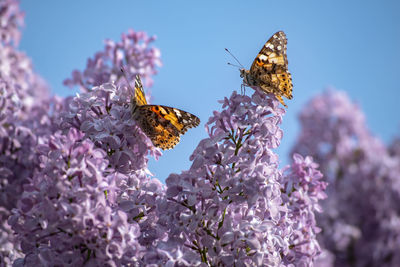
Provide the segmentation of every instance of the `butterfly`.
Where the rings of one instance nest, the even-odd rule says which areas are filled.
[[[199,118],[192,114],[176,108],[158,105],[149,105],[146,100],[141,80],[139,75],[136,75],[135,83],[134,96],[131,97],[131,108],[132,116],[142,130],[151,140],[154,145],[164,150],[167,149],[172,149],[180,140],[180,135],[184,134],[189,128],[196,127],[198,126],[200,122]]]
[[[265,44],[260,51],[252,64],[250,70],[240,69],[240,75],[243,79],[243,86],[256,86],[266,93],[273,93],[280,103],[286,107],[287,107],[282,98],[284,96],[289,99],[293,99],[292,92],[293,87],[291,75],[288,69],[288,63],[286,51],[287,47],[287,39],[285,34],[283,31],[279,31],[272,36]]]

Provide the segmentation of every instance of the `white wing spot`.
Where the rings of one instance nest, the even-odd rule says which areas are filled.
[[[262,54],[260,56],[259,54],[259,59],[264,62],[264,61],[268,60],[268,57]]]
[[[175,109],[174,110],[175,114],[179,117],[183,117],[182,116],[179,110]]]

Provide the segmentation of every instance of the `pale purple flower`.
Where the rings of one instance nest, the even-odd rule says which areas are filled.
[[[17,200],[22,190],[22,186],[27,178],[32,176],[38,164],[35,148],[40,141],[40,136],[44,134],[49,134],[53,132],[57,129],[54,118],[49,114],[51,107],[55,113],[60,109],[61,100],[57,98],[49,98],[47,87],[40,77],[34,72],[29,58],[24,54],[18,51],[12,46],[8,45],[4,46],[0,44],[0,160],[0,186],[2,193],[0,199],[0,206],[3,206],[10,210],[14,207]]]
[[[23,186],[27,184],[38,168],[39,162],[36,147],[40,142],[42,134],[48,134],[57,128],[49,115],[49,107],[53,106],[55,113],[58,108],[57,100],[49,98],[47,85],[34,71],[30,59],[16,48],[20,38],[19,28],[23,22],[23,14],[19,10],[18,1],[5,0],[0,2],[0,134],[0,242],[0,266],[10,266],[15,260],[23,255],[15,235],[7,221],[11,211],[16,205],[23,191]]]
[[[75,129],[71,129],[67,135],[63,135],[58,132],[39,147],[41,169],[24,188],[24,192],[18,204],[18,209],[14,210],[9,222],[21,243],[21,251],[25,254],[24,263],[29,266],[36,265],[65,265],[102,264],[107,263],[121,266],[125,262],[135,262],[142,249],[137,240],[140,235],[140,229],[138,224],[134,222],[128,223],[127,214],[111,207],[116,203],[108,195],[112,188],[110,182],[115,180],[119,174],[115,174],[113,170],[108,168],[108,162],[105,158],[106,154],[103,150],[95,148],[94,144]]]
[[[99,86],[105,83],[114,82],[118,84],[126,84],[125,80],[122,78],[121,67],[124,67],[127,75],[131,80],[137,73],[142,77],[145,87],[150,87],[152,84],[152,76],[157,73],[156,68],[161,66],[160,51],[156,48],[152,46],[152,42],[157,38],[154,36],[149,37],[145,32],[130,30],[126,34],[122,34],[120,42],[115,42],[111,40],[106,40],[104,50],[96,53],[93,58],[88,58],[86,69],[82,72],[77,70],[73,71],[71,78],[65,80],[64,84],[70,86],[78,86],[82,92],[90,91],[92,87]]]
[[[53,128],[49,127],[52,123],[48,113],[51,100],[48,95],[48,90],[46,84],[34,71],[30,59],[15,47],[18,43],[20,34],[18,29],[22,24],[23,15],[19,10],[18,1],[6,0],[0,3],[0,100],[0,188],[1,192],[0,201],[0,208],[4,207],[9,212],[14,208],[23,190],[23,184],[27,183],[27,179],[32,176],[38,164],[35,148],[39,141],[41,133],[50,132]],[[2,215],[0,219],[2,225],[6,228],[7,215]],[[9,241],[14,238],[10,234]],[[4,230],[3,234],[8,233]]]
[[[89,138],[96,146],[101,148],[107,153],[109,161],[112,167],[119,172],[127,174],[140,169],[146,168],[148,160],[146,156],[149,153],[157,158],[161,154],[160,150],[154,147],[151,142],[135,123],[131,115],[130,99],[133,93],[128,87],[117,87],[112,84],[105,84],[98,87],[92,88],[89,92],[80,94],[71,100],[69,105],[69,109],[62,117],[62,128],[66,129],[73,127],[85,133],[85,138]]]
[[[160,151],[153,146],[151,142],[136,125],[132,119],[130,102],[134,93],[126,83],[120,68],[123,67],[128,80],[138,74],[146,80],[148,85],[152,84],[151,76],[156,73],[156,67],[161,65],[159,50],[151,45],[156,37],[150,37],[144,32],[136,32],[131,30],[126,34],[122,34],[121,41],[117,42],[106,40],[104,50],[96,53],[94,59],[89,59],[87,66],[83,73],[75,71],[72,79],[68,79],[64,82],[69,85],[79,85],[82,93],[69,101],[69,109],[62,117],[62,129],[73,127],[85,133],[86,138],[91,139],[96,145],[108,153],[110,164],[119,172],[127,174],[147,167],[147,153],[157,158],[161,155]]]
[[[291,172],[284,179],[283,192],[287,196],[287,200],[290,204],[288,206],[291,218],[294,223],[293,232],[290,237],[290,241],[292,248],[290,252],[286,257],[289,263],[292,257],[298,259],[295,266],[310,266],[312,258],[313,259],[320,254],[320,246],[317,240],[317,235],[321,230],[317,226],[315,216],[315,211],[322,212],[322,208],[320,207],[319,200],[326,198],[325,190],[328,183],[322,181],[323,174],[317,169],[318,165],[308,156],[304,158],[298,154],[293,154],[293,163],[291,167]]]
[[[23,53],[17,50],[13,46],[0,44],[0,112],[0,122],[7,118],[11,121],[17,120],[25,120],[29,119],[31,108],[40,105],[42,101],[46,101],[49,97],[48,89],[45,83],[33,70],[31,60]]]
[[[251,97],[235,93],[222,101],[222,112],[215,111],[206,126],[209,136],[201,141],[191,157],[193,163],[190,169],[179,174],[171,174],[166,181],[167,186],[166,201],[159,206],[159,223],[168,233],[168,240],[158,244],[158,254],[148,259],[152,263],[188,266],[284,266],[300,265],[309,266],[319,252],[319,246],[315,236],[319,229],[315,226],[314,211],[318,209],[318,200],[324,197],[325,183],[320,181],[322,176],[310,158],[303,159],[297,155],[292,171],[284,176],[278,166],[279,160],[273,149],[279,145],[283,133],[279,127],[284,111],[276,101],[262,93],[256,91]]]
[[[159,180],[150,178],[151,174],[147,168],[148,154],[158,158],[161,154],[160,150],[154,147],[149,139],[135,123],[131,116],[130,101],[133,92],[125,86],[117,87],[112,84],[105,84],[98,87],[94,87],[91,91],[78,95],[70,101],[70,108],[62,117],[62,128],[66,129],[72,127],[78,129],[84,133],[84,139],[88,139],[105,152],[108,163],[116,172],[124,175],[113,178],[110,183],[114,184],[109,196],[115,201],[115,207],[125,212],[129,222],[139,223],[141,234],[139,238],[140,245],[151,246],[153,242],[166,234],[156,226],[158,218],[156,205],[164,193],[164,189]]]
[[[22,27],[24,23],[24,14],[19,9],[19,1],[15,0],[2,0],[0,3],[0,42],[3,44],[11,44],[18,45],[21,37],[20,27]]]
[[[33,72],[30,60],[10,44],[1,44],[0,63],[0,142],[0,177],[2,190],[0,205],[6,208],[1,218],[2,232],[1,241],[5,248],[1,252],[5,265],[20,257],[14,264],[34,265],[74,263],[101,264],[107,262],[119,265],[139,261],[143,252],[140,242],[147,246],[164,234],[153,227],[157,221],[155,204],[163,189],[159,180],[150,180],[147,165],[148,146],[152,149],[151,154],[157,157],[160,153],[143,134],[137,133],[133,122],[130,118],[129,101],[132,94],[127,88],[116,89],[113,85],[111,90],[105,85],[100,89],[79,97],[62,99],[48,96],[47,88],[42,80]],[[145,47],[153,40],[142,33],[131,32],[115,47],[109,42],[107,50],[110,54],[112,49],[119,54],[124,48],[131,56],[129,62],[123,62],[128,73],[132,76],[136,65],[144,67],[137,69],[149,80],[159,62],[158,49]],[[10,210],[18,205],[9,221],[13,227],[14,233],[6,221]],[[81,119],[85,136],[74,128],[80,129],[81,124],[75,118]],[[92,231],[84,230],[90,224],[97,224]],[[105,234],[98,243],[92,241],[100,235]],[[111,172],[111,165],[120,171]],[[65,161],[66,157],[71,157],[71,162]],[[99,115],[98,111],[104,112],[104,116]],[[87,109],[93,113],[86,114]],[[98,100],[90,102],[94,97]]]
[[[70,108],[58,115],[62,130],[53,135],[42,136],[41,144],[37,145],[36,149],[40,156],[40,168],[24,186],[24,192],[17,209],[9,221],[12,225],[25,256],[17,261],[28,265],[45,264],[102,264],[106,262],[118,265],[129,263],[141,262],[146,253],[150,253],[154,242],[161,239],[165,234],[157,225],[158,217],[156,207],[163,195],[163,187],[158,180],[149,178],[151,173],[147,170],[147,154],[159,155],[159,150],[154,148],[146,136],[138,130],[130,116],[129,101],[132,92],[126,87],[117,88],[111,84],[106,84],[66,101]],[[103,238],[94,242],[95,236],[107,235]],[[26,238],[28,232],[35,232],[35,235]],[[67,241],[71,233],[76,233]],[[58,249],[64,245],[62,253]],[[53,192],[50,197],[46,192]],[[89,223],[92,230],[87,230]],[[87,255],[97,256],[92,258]]]
[[[18,242],[16,242],[14,233],[8,223],[7,220],[11,212],[3,207],[0,207],[0,266],[11,266],[14,261],[15,260],[23,256],[18,245]]]
[[[321,165],[321,170],[329,184],[327,193],[329,197],[321,203],[325,212],[317,217],[318,224],[322,229],[321,242],[323,247],[330,251],[330,261],[335,266],[398,266],[400,262],[398,255],[400,248],[400,209],[398,204],[400,200],[400,159],[394,146],[390,152],[380,140],[375,137],[368,131],[363,113],[358,106],[351,102],[344,92],[330,90],[314,98],[303,110],[300,117],[302,128],[300,137],[293,151],[306,155],[311,155]]]

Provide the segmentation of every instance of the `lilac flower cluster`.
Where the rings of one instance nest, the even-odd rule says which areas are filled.
[[[141,245],[149,248],[155,240],[162,239],[165,233],[159,230],[156,224],[158,219],[156,203],[164,195],[164,189],[159,180],[150,178],[150,172],[147,168],[148,155],[158,158],[161,154],[160,150],[154,147],[151,142],[135,123],[131,117],[130,100],[133,94],[130,87],[126,85],[126,80],[122,77],[121,66],[123,66],[128,79],[138,74],[147,78],[147,84],[151,83],[151,75],[156,73],[156,67],[161,65],[159,50],[149,45],[156,37],[148,37],[146,33],[131,31],[127,34],[123,34],[121,42],[117,43],[107,40],[105,50],[96,54],[94,60],[89,59],[87,69],[82,73],[75,71],[73,76],[80,79],[69,80],[65,83],[80,84],[83,92],[76,97],[70,100],[68,111],[62,114],[60,127],[65,130],[71,127],[78,129],[99,148],[106,152],[108,163],[116,172],[124,175],[124,179],[113,181],[114,186],[112,198],[116,200],[115,209],[121,210],[126,213],[129,222],[139,223],[141,233],[138,238]],[[98,74],[102,77],[103,84],[92,88]],[[87,85],[90,89],[83,87],[83,83]]]
[[[0,43],[5,44],[11,44],[18,45],[21,35],[19,28],[23,25],[24,15],[19,9],[19,2],[16,0],[2,0],[0,3]]]
[[[121,67],[124,67],[128,77],[131,78],[138,74],[140,75],[144,82],[145,87],[150,87],[153,83],[151,76],[156,74],[156,67],[161,66],[160,51],[151,45],[156,38],[155,36],[149,36],[144,32],[136,32],[131,30],[126,34],[122,34],[120,42],[115,42],[111,40],[106,40],[104,50],[96,53],[93,58],[88,58],[86,69],[82,72],[75,70],[72,74],[72,78],[66,79],[63,84],[70,86],[79,86],[82,92],[90,91],[92,87],[111,82],[115,82],[118,84],[124,84],[124,80],[121,77]]]
[[[72,99],[69,105],[70,109],[61,116],[61,128],[65,130],[72,127],[84,132],[84,138],[90,140],[105,153],[109,167],[113,168],[115,173],[121,174],[123,178],[110,181],[114,184],[109,194],[111,198],[115,200],[115,208],[123,210],[131,222],[139,222],[142,235],[139,238],[142,244],[147,246],[164,234],[156,229],[157,218],[156,211],[156,203],[163,194],[163,188],[158,179],[150,179],[150,172],[147,168],[148,155],[158,158],[161,154],[160,150],[154,147],[151,142],[135,123],[132,118],[129,103],[133,92],[126,86],[117,87],[113,84],[108,83],[94,88],[87,93],[83,93]]]
[[[322,205],[325,212],[320,214],[317,219],[318,225],[322,228],[321,243],[326,249],[333,266],[398,266],[400,261],[398,253],[400,249],[400,209],[398,204],[400,200],[400,185],[398,180],[400,171],[400,158],[395,144],[388,149],[368,131],[363,114],[357,105],[353,104],[345,93],[331,90],[313,99],[302,112],[300,118],[302,128],[300,137],[293,151],[306,155],[312,155],[316,162],[320,163],[321,169],[330,185],[327,192],[329,196]],[[324,261],[320,259],[321,267]]]
[[[146,167],[147,163],[146,155],[149,151],[153,156],[157,157],[161,155],[159,150],[154,147],[149,139],[140,131],[138,126],[134,126],[129,105],[132,92],[126,87],[121,87],[117,88],[114,84],[104,84],[100,86],[92,88],[89,92],[80,94],[71,100],[68,111],[61,118],[61,128],[66,129],[73,127],[85,133],[85,136],[94,142],[99,147],[106,151],[111,165],[118,171],[122,173],[129,173],[133,170],[139,170]]]
[[[291,219],[294,224],[293,231],[289,237],[290,243],[292,247],[291,252],[286,258],[287,262],[291,262],[287,259],[297,259],[296,266],[310,266],[312,261],[320,254],[320,247],[317,238],[317,234],[321,231],[317,225],[315,217],[315,212],[321,213],[323,211],[319,204],[319,200],[325,199],[327,196],[325,192],[327,183],[322,180],[323,174],[317,169],[319,165],[315,163],[312,158],[308,156],[304,158],[298,154],[293,154],[293,162],[291,166],[291,174],[285,177],[283,182],[284,188],[282,191],[285,195]]]
[[[110,262],[119,265],[128,256],[130,262],[135,262],[135,255],[141,251],[139,242],[146,244],[159,237],[151,226],[156,222],[153,218],[155,198],[162,187],[158,180],[149,180],[146,167],[148,150],[153,155],[158,156],[160,152],[152,147],[143,134],[136,132],[128,111],[128,89],[104,86],[94,91],[92,96],[83,94],[75,99],[50,97],[44,82],[34,73],[29,59],[14,47],[15,42],[5,42],[1,45],[0,64],[1,73],[0,80],[1,89],[0,100],[1,115],[0,136],[0,180],[1,196],[0,203],[1,215],[0,236],[1,248],[0,265],[21,264],[50,264],[74,262]],[[158,50],[146,47],[153,39],[142,33],[130,32],[114,50],[118,55],[125,53],[132,56],[128,71],[138,71],[148,77],[155,72],[154,67],[160,64]],[[16,16],[7,15],[18,10],[18,3],[13,0],[1,7],[3,36],[15,36],[12,26]],[[80,239],[83,225],[94,222],[97,226]],[[109,235],[93,244],[93,238],[101,232]],[[92,130],[91,121],[95,126],[104,125],[97,135]],[[9,221],[12,227],[7,222],[12,208],[17,208]],[[108,42],[108,51],[111,59],[112,42]],[[111,174],[111,165],[119,169]],[[53,195],[46,194],[50,187]],[[124,162],[134,163],[127,167]],[[117,128],[115,122],[123,123]],[[96,103],[90,102],[93,98],[97,99]],[[105,131],[113,127],[113,132]],[[70,156],[70,161],[62,161]],[[106,61],[106,54],[101,58]],[[71,203],[74,198],[78,203]],[[141,231],[140,227],[149,231]],[[112,126],[106,123],[112,121]],[[121,68],[116,65],[113,69]],[[61,247],[60,242],[66,246]]]
[[[146,246],[150,246],[154,240],[160,239],[164,234],[155,227],[157,220],[155,213],[157,200],[163,193],[162,184],[156,179],[150,179],[147,167],[147,154],[157,157],[161,154],[139,129],[131,118],[129,104],[132,93],[125,85],[117,87],[111,83],[107,83],[82,93],[73,98],[67,98],[59,102],[57,98],[52,99],[52,113],[48,105],[46,121],[43,117],[42,127],[53,130],[34,136],[41,141],[31,145],[40,161],[26,160],[35,163],[27,181],[19,186],[23,189],[23,194],[19,197],[18,206],[9,221],[24,256],[14,262],[19,265],[48,265],[87,264],[100,265],[104,263],[117,266],[138,263],[143,256]],[[141,33],[130,32],[130,37],[139,42],[146,36]],[[152,66],[158,65],[157,60]]]
[[[19,43],[20,33],[19,28],[23,23],[23,14],[19,10],[18,1],[6,0],[0,2],[0,189],[1,193],[0,200],[0,265],[10,264],[13,260],[22,255],[19,250],[19,246],[15,239],[15,236],[7,222],[10,212],[14,208],[23,191],[23,186],[34,173],[38,162],[35,150],[36,145],[40,142],[39,134],[50,131],[52,122],[48,115],[48,106],[50,102],[47,87],[41,78],[34,72],[29,58],[15,47]]]
[[[138,237],[140,233],[139,225],[134,222],[128,222],[127,213],[112,208],[115,204],[114,183],[124,178],[113,170],[108,168],[109,164],[105,157],[105,152],[101,149],[96,148],[94,144],[81,133],[73,128],[65,135],[58,131],[37,148],[39,152],[41,169],[24,188],[24,192],[13,215],[9,218],[9,223],[18,235],[22,251],[26,255],[24,259],[19,259],[15,264],[20,265],[34,266],[67,265],[80,266],[86,264],[96,266],[111,262],[116,265],[123,265],[129,262],[137,262],[137,257],[142,249],[138,242]]]
[[[322,176],[310,158],[303,159],[300,155],[295,156],[295,162],[284,175],[278,167],[278,156],[271,150],[279,146],[283,134],[279,126],[284,112],[277,101],[273,101],[263,93],[256,91],[251,97],[234,93],[229,99],[224,98],[221,112],[215,112],[206,125],[209,137],[201,141],[191,156],[193,163],[190,169],[179,174],[171,174],[167,179],[166,201],[160,206],[159,224],[168,232],[168,240],[158,243],[158,254],[146,260],[155,264],[173,266],[311,266],[313,260],[319,252],[316,236],[318,229],[315,224],[314,213],[318,208],[318,200],[325,197],[324,191],[326,184],[320,180]]]

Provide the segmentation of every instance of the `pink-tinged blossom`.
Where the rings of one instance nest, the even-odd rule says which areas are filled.
[[[115,189],[110,190],[109,195],[115,202],[119,209],[126,212],[129,222],[138,222],[142,234],[139,238],[141,244],[145,246],[151,245],[153,241],[164,235],[156,226],[157,221],[156,206],[159,198],[163,196],[164,189],[159,180],[150,178],[151,174],[147,168],[148,156],[160,157],[161,153],[159,149],[155,148],[149,139],[135,123],[131,116],[130,101],[133,92],[126,86],[117,87],[111,83],[92,88],[89,92],[80,94],[69,101],[70,109],[61,116],[61,129],[75,128],[82,132],[85,139],[89,139],[96,147],[105,151],[109,166],[117,173],[123,174],[123,179],[117,178],[113,181]]]
[[[144,32],[136,32],[130,29],[127,34],[122,34],[120,43],[110,40],[106,40],[104,50],[96,53],[94,58],[89,58],[86,68],[83,72],[74,71],[72,79],[67,79],[64,83],[71,86],[76,85],[80,86],[82,93],[69,100],[69,109],[62,117],[61,128],[66,129],[73,127],[85,133],[86,137],[108,153],[110,163],[116,171],[127,174],[147,167],[147,153],[157,158],[161,155],[160,151],[153,146],[151,142],[135,124],[132,118],[130,102],[134,93],[131,89],[133,84],[127,85],[121,69],[122,67],[129,81],[138,74],[146,80],[149,86],[152,82],[151,77],[157,72],[156,68],[161,65],[159,49],[151,45],[156,37],[150,37]]]
[[[0,266],[11,266],[14,261],[15,260],[23,256],[15,237],[14,233],[11,228],[7,221],[9,216],[10,216],[11,212],[3,207],[0,207]]]
[[[344,92],[330,90],[315,98],[305,107],[300,116],[302,128],[300,137],[293,151],[305,155],[311,155],[321,165],[321,170],[329,184],[327,192],[329,197],[321,203],[324,210],[317,218],[318,224],[322,229],[321,238],[321,245],[328,250],[328,262],[320,257],[319,263],[331,262],[333,266],[399,266],[400,260],[398,253],[400,249],[400,209],[398,204],[400,200],[400,185],[399,181],[400,167],[400,158],[397,154],[395,146],[389,149],[368,131],[363,114],[357,105],[351,102]]]
[[[49,115],[50,105],[56,114],[58,108],[58,100],[50,98],[46,84],[34,71],[30,59],[16,48],[20,37],[19,27],[23,24],[23,15],[19,10],[18,1],[6,0],[0,2],[0,192],[0,266],[10,266],[15,259],[22,256],[20,246],[13,231],[7,221],[12,209],[16,207],[16,204],[21,196],[24,184],[27,184],[38,168],[39,163],[36,151],[36,147],[40,142],[42,134],[49,134],[56,128],[54,121]]]
[[[140,235],[140,229],[138,224],[134,222],[128,223],[128,218],[126,213],[112,207],[114,200],[108,193],[113,191],[113,182],[123,177],[110,168],[104,151],[97,148],[89,139],[85,139],[83,134],[72,128],[66,136],[58,132],[46,140],[44,144],[38,147],[41,169],[24,188],[24,192],[18,203],[18,209],[14,210],[9,222],[21,244],[21,249],[26,257],[17,261],[27,266],[72,265],[97,265],[108,264],[116,266],[135,262],[142,249],[137,240]]]
[[[389,150],[389,154],[393,157],[400,157],[400,137],[396,137],[389,146],[388,148]]]
[[[30,59],[23,53],[17,50],[11,45],[0,45],[0,188],[2,192],[0,199],[0,205],[10,210],[14,207],[17,199],[22,191],[22,185],[28,177],[32,176],[38,162],[35,153],[35,148],[39,141],[41,135],[52,133],[57,127],[54,123],[54,119],[49,115],[50,107],[56,112],[60,107],[61,100],[56,98],[50,98],[47,87],[43,80],[34,72]]]
[[[7,118],[12,121],[14,120],[25,120],[29,118],[31,109],[32,108],[40,105],[42,100],[46,101],[49,97],[49,91],[44,81],[34,72],[31,61],[24,53],[17,50],[12,46],[0,44],[0,112],[0,122]]]
[[[156,156],[160,153],[134,123],[130,115],[129,101],[132,93],[126,86],[117,88],[112,84],[105,84],[67,100],[69,109],[63,111],[59,118],[61,131],[47,137],[43,137],[44,144],[37,146],[36,150],[40,153],[40,171],[24,185],[24,192],[14,216],[9,221],[18,236],[25,257],[18,260],[19,263],[32,264],[82,264],[89,258],[87,262],[95,264],[110,263],[116,264],[142,262],[142,258],[153,251],[153,245],[166,235],[158,226],[157,206],[164,193],[164,188],[157,179],[151,179],[147,167],[147,156],[151,154]],[[112,226],[116,228],[107,234],[116,236],[111,247],[103,247],[111,242],[108,237],[99,240],[93,244],[94,236],[101,234]],[[70,233],[77,233],[69,242],[78,242],[69,246],[63,242]],[[87,223],[88,217],[92,220],[98,220],[102,222],[90,222],[90,227],[94,227],[93,231],[86,230],[82,232]],[[27,232],[36,232],[36,238],[25,238]],[[39,197],[45,192],[57,192],[50,196]],[[61,240],[64,246],[62,256],[59,251]],[[120,239],[123,233],[128,240]],[[33,225],[25,225],[26,221],[32,222]],[[76,200],[73,204],[65,202]],[[43,220],[46,225],[39,226]],[[64,207],[59,212],[58,207]]]
[[[171,174],[166,181],[167,186],[166,201],[159,205],[159,223],[168,233],[168,240],[158,243],[158,254],[147,254],[147,263],[160,264],[167,266],[295,266],[311,266],[313,260],[319,252],[319,246],[315,236],[319,229],[315,226],[314,212],[319,209],[318,200],[324,197],[325,183],[320,181],[322,176],[310,158],[295,157],[295,164],[284,173],[278,167],[279,159],[273,150],[279,146],[283,133],[279,127],[284,111],[276,101],[257,91],[250,97],[235,93],[222,101],[222,112],[215,111],[206,126],[209,136],[201,141],[191,157],[193,163],[190,169],[179,174]]]
[[[147,167],[147,155],[159,156],[160,152],[140,130],[131,118],[129,102],[133,92],[125,86],[117,87],[112,84],[105,84],[64,101],[63,109],[56,110],[60,131],[53,135],[42,137],[42,144],[35,147],[40,156],[40,170],[24,186],[24,193],[14,214],[9,221],[16,233],[25,256],[16,262],[23,264],[95,264],[110,263],[118,265],[142,262],[143,256],[153,252],[153,244],[164,238],[165,234],[158,226],[157,205],[164,193],[164,188],[157,179],[151,179]],[[27,233],[33,231],[36,235],[27,238]],[[56,192],[52,196],[42,195],[46,192]],[[75,233],[68,242],[65,236]],[[97,235],[104,237],[94,242]],[[61,254],[59,246],[64,246]],[[94,228],[89,232],[88,227]],[[26,221],[32,223],[27,226]]]
[[[290,236],[291,251],[285,258],[289,263],[292,258],[297,258],[296,266],[310,266],[310,258],[314,259],[320,254],[320,246],[317,240],[317,235],[321,230],[317,226],[315,216],[315,211],[322,212],[322,208],[320,207],[319,200],[327,198],[325,191],[327,183],[322,180],[323,175],[318,169],[318,164],[315,163],[312,158],[308,156],[304,158],[298,154],[293,154],[293,163],[290,169],[290,173],[284,179],[282,192],[286,195],[288,203],[289,213],[294,224],[293,232]]]
[[[93,58],[88,58],[86,69],[82,72],[77,70],[73,71],[71,78],[65,80],[64,84],[70,86],[78,86],[82,92],[90,91],[93,87],[112,82],[119,84],[125,84],[125,80],[122,78],[121,67],[124,67],[128,77],[131,78],[138,74],[142,77],[145,87],[150,87],[153,82],[151,77],[157,73],[156,68],[161,66],[160,51],[156,48],[152,46],[155,36],[150,37],[144,32],[129,30],[127,34],[123,33],[120,42],[115,42],[111,40],[106,40],[104,50],[96,53]]]
[[[107,152],[108,158],[111,165],[116,171],[127,174],[147,167],[147,153],[157,157],[161,155],[160,150],[154,147],[151,142],[135,123],[131,116],[130,99],[133,93],[128,87],[117,87],[113,84],[105,84],[93,88],[88,92],[79,94],[70,101],[69,110],[63,114],[61,128],[66,129],[73,127],[81,131],[98,147]]]
[[[106,152],[106,157],[110,166],[118,173],[123,174],[123,178],[116,178],[113,182],[113,188],[109,190],[109,197],[114,200],[113,208],[125,212],[129,223],[139,224],[140,234],[137,241],[147,249],[146,253],[150,253],[155,242],[162,240],[166,233],[158,227],[157,204],[164,195],[164,188],[159,180],[150,178],[152,173],[147,169],[148,155],[157,158],[161,155],[160,150],[154,147],[150,140],[140,129],[132,118],[130,102],[133,95],[132,88],[126,85],[126,80],[122,77],[121,66],[123,66],[128,79],[139,73],[149,81],[156,72],[155,68],[160,65],[159,52],[157,48],[150,46],[155,37],[148,37],[146,33],[130,31],[127,35],[123,34],[121,43],[115,43],[107,40],[105,51],[96,54],[96,59],[103,58],[94,65],[90,58],[84,73],[87,86],[95,84],[93,76],[88,75],[92,72],[104,77],[98,81],[106,81],[106,83],[93,87],[88,90],[82,88],[82,92],[75,97],[69,99],[68,110],[61,115],[61,128],[65,130],[72,127],[84,133],[84,138],[92,141],[95,146]]]
[[[159,156],[160,152],[136,126],[131,118],[129,104],[132,93],[127,87],[119,68],[123,65],[129,78],[139,73],[150,82],[156,66],[160,65],[159,50],[149,46],[154,39],[142,32],[136,33],[131,31],[117,44],[107,40],[106,49],[98,54],[82,75],[88,88],[80,95],[63,99],[50,97],[44,83],[33,71],[30,60],[10,44],[0,44],[0,91],[0,164],[1,193],[0,206],[5,207],[1,217],[2,234],[0,238],[2,260],[1,264],[8,264],[17,258],[16,265],[55,265],[65,263],[83,263],[97,265],[106,263],[118,265],[133,264],[143,258],[144,248],[150,249],[154,241],[162,238],[164,234],[155,227],[158,219],[156,205],[163,193],[163,187],[157,179],[151,179],[147,166],[147,155]],[[125,87],[106,84],[92,88],[98,81],[97,77],[105,77],[102,81],[115,81]],[[7,222],[11,209],[16,207],[10,220],[14,233]]]
[[[3,44],[12,44],[16,46],[19,42],[21,37],[20,27],[22,27],[24,23],[24,14],[19,9],[19,1],[15,0],[2,0],[0,3],[0,42]]]

